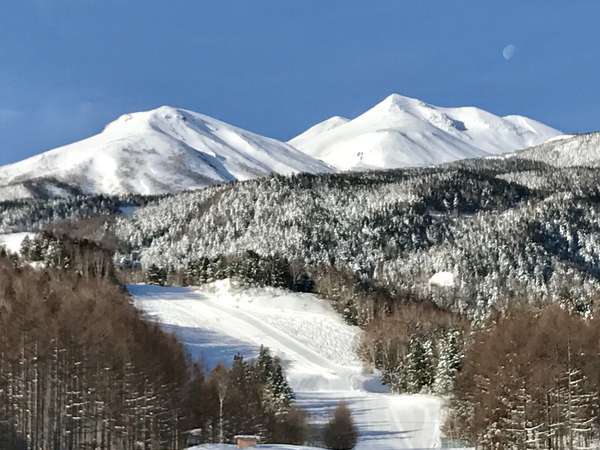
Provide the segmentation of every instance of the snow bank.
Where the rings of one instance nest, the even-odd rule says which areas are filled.
[[[433,285],[443,287],[455,287],[455,275],[451,272],[446,271],[442,271],[434,274],[428,281],[429,285]]]

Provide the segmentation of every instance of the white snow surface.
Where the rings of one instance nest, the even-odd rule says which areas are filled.
[[[429,284],[444,287],[451,287],[455,286],[455,278],[454,273],[446,271],[442,271],[434,274],[429,280]]]
[[[300,150],[341,170],[382,169],[440,164],[460,159],[481,157],[508,152],[539,144],[562,133],[530,118],[513,115],[501,117],[475,107],[438,107],[413,98],[392,94],[376,106],[354,119],[346,122],[334,121],[333,126],[327,121],[312,128],[288,142]]]
[[[19,254],[20,252],[22,242],[27,236],[31,238],[34,236],[34,233],[21,232],[23,233],[16,233],[0,234],[0,246],[4,247],[8,252],[15,254]]]
[[[110,124],[100,133],[87,139],[46,152],[20,162],[0,167],[0,186],[16,185],[25,181],[44,179],[55,179],[80,189],[85,193],[119,194],[126,193],[155,194],[199,188],[220,182],[243,180],[275,173],[286,175],[303,172],[316,173],[333,171],[330,167],[297,150],[288,144],[250,132],[204,115],[187,110],[164,106],[153,110],[124,115]]]
[[[404,396],[389,394],[377,375],[365,373],[357,353],[360,329],[346,324],[327,302],[310,294],[300,294],[272,288],[244,289],[237,287],[228,279],[197,288],[160,287],[145,285],[130,285],[129,289],[137,307],[179,337],[195,360],[200,360],[208,370],[220,362],[230,363],[235,354],[240,353],[249,358],[256,357],[261,344],[267,346],[283,360],[289,380],[297,395],[297,404],[307,410],[315,423],[325,423],[338,402],[345,401],[353,411],[360,435],[358,449],[434,448],[440,446],[441,400],[435,397],[422,395]]]
[[[291,145],[297,148],[302,148],[306,145],[310,145],[310,142],[322,134],[332,130],[349,122],[351,119],[339,116],[334,116],[311,127],[307,130],[289,141],[287,142]]]

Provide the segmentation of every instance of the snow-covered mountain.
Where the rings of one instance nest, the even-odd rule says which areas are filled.
[[[539,145],[516,152],[513,156],[521,158],[539,161],[558,167],[582,166],[595,167],[600,167],[600,132],[596,132],[585,134],[572,136],[568,136],[552,139]]]
[[[305,144],[309,144],[314,139],[322,134],[334,129],[349,122],[351,119],[339,116],[334,116],[311,127],[307,130],[289,141],[289,144],[297,148],[302,148]]]
[[[415,99],[394,94],[353,120],[333,118],[316,125],[288,142],[300,150],[341,170],[377,168],[381,169],[438,164],[466,158],[475,158],[508,152],[539,144],[562,133],[530,118],[515,115],[500,117],[475,107],[446,108],[434,106]]]
[[[282,174],[331,172],[331,168],[285,143],[252,133],[204,115],[186,110],[164,106],[154,110],[124,115],[110,124],[99,134],[78,142],[52,150],[17,163],[0,167],[0,198],[12,198],[34,196],[38,193],[62,195],[72,189],[87,193],[119,194],[124,193],[154,194],[198,188],[224,181],[243,180],[275,173]]]

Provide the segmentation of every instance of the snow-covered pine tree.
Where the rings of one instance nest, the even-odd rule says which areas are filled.
[[[21,242],[20,250],[20,254],[24,257],[26,258],[30,258],[31,247],[32,243],[30,238],[29,235],[26,235]]]
[[[451,329],[443,331],[437,341],[437,361],[434,378],[433,391],[437,394],[442,395],[450,393],[453,388],[457,373],[462,363],[463,355],[463,350],[462,339],[460,330]]]
[[[149,284],[159,285],[162,286],[166,283],[167,276],[166,269],[160,268],[156,265],[152,264],[148,269],[146,273],[146,279]]]
[[[263,387],[263,393],[264,399],[268,406],[268,409],[272,411],[277,415],[282,415],[288,411],[295,396],[285,377],[282,365],[280,359],[271,355],[268,348],[261,346],[259,354],[256,364]]]

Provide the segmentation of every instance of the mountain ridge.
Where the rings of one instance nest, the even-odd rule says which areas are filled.
[[[80,141],[53,149],[19,162],[0,167],[0,196],[10,186],[17,186],[33,180],[54,180],[87,194],[155,194],[200,188],[218,183],[249,179],[274,173],[285,175],[303,172],[316,173],[333,171],[327,165],[304,154],[287,144],[242,129],[205,115],[180,108],[163,106],[153,110],[123,115],[106,126],[102,132]]]
[[[418,99],[392,94],[359,116],[335,127],[326,127],[326,121],[316,125],[288,142],[311,156],[324,161],[340,170],[383,169],[440,164],[460,159],[484,157],[536,145],[562,133],[533,119],[522,116],[512,115],[501,117],[475,107],[465,107],[451,108],[434,106]],[[324,124],[320,133],[315,132]]]

